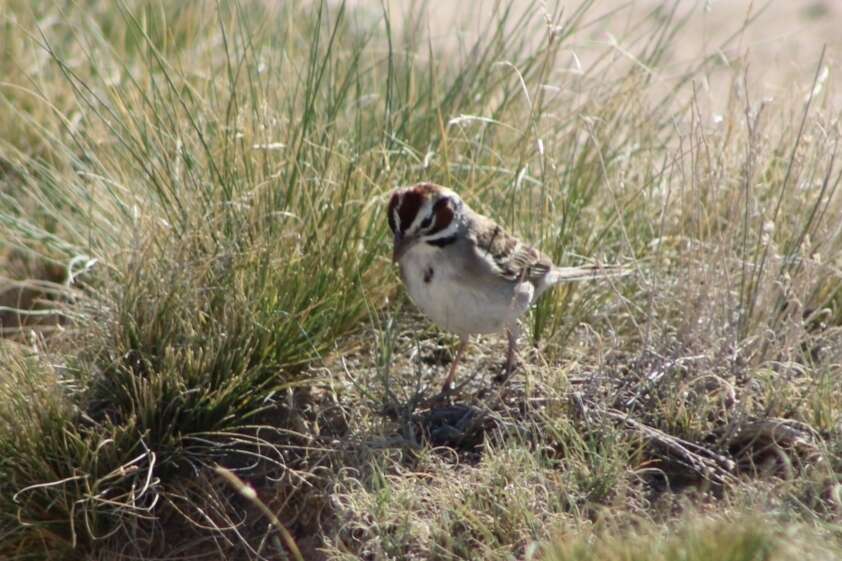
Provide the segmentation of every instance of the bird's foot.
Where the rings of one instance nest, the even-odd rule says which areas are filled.
[[[422,405],[430,409],[434,409],[451,406],[453,402],[453,392],[448,388],[442,388],[442,390],[437,394],[424,401]]]
[[[492,379],[495,383],[500,384],[506,383],[516,371],[522,369],[524,362],[516,355],[507,359],[502,365],[499,373],[495,375]]]

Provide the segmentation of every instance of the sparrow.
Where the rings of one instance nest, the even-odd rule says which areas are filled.
[[[545,291],[558,283],[624,275],[630,271],[618,266],[556,267],[548,256],[508,233],[493,220],[474,211],[451,189],[429,182],[392,190],[388,205],[388,222],[393,235],[393,262],[399,266],[401,278],[412,301],[431,320],[440,327],[459,336],[460,343],[442,388],[443,393],[448,392],[471,335],[506,332],[509,341],[504,370],[507,378],[512,372],[520,329],[517,321]]]

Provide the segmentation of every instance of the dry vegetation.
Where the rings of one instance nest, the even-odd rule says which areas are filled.
[[[633,16],[622,9],[600,17],[588,0],[553,13],[541,5],[522,13],[501,3],[474,40],[443,49],[424,35],[421,11],[409,10],[396,22],[388,13],[339,3],[193,2],[6,2],[0,17],[0,329],[0,557],[12,559],[340,559],[753,560],[835,559],[842,553],[842,211],[839,110],[834,104],[833,51],[814,61],[812,76],[775,100],[754,96],[740,57],[696,59],[676,72],[674,44],[695,14],[669,2]],[[383,206],[389,189],[423,179],[446,184],[563,263],[624,262],[636,271],[630,278],[560,289],[545,297],[527,319],[519,372],[501,382],[502,340],[490,336],[473,342],[451,404],[429,404],[452,355],[453,341],[421,318],[406,299],[391,265]],[[715,66],[730,79],[712,115],[703,78]],[[596,32],[617,28],[615,45],[589,41]],[[736,21],[721,52],[732,52],[743,27]],[[569,54],[587,47],[579,68]]]

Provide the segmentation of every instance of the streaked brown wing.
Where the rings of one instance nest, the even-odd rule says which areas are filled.
[[[493,264],[496,271],[503,278],[513,281],[524,278],[534,281],[545,275],[552,269],[553,265],[550,259],[540,251],[522,242],[485,217],[477,217],[480,221],[475,231],[477,251],[480,255]]]

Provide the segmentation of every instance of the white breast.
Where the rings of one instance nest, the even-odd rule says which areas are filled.
[[[532,284],[527,282],[521,284],[492,282],[483,283],[481,278],[466,282],[464,272],[458,269],[459,261],[444,251],[424,243],[419,243],[404,255],[400,263],[402,276],[410,297],[422,312],[443,329],[462,335],[498,332],[511,325],[527,310],[532,301],[534,292]]]

